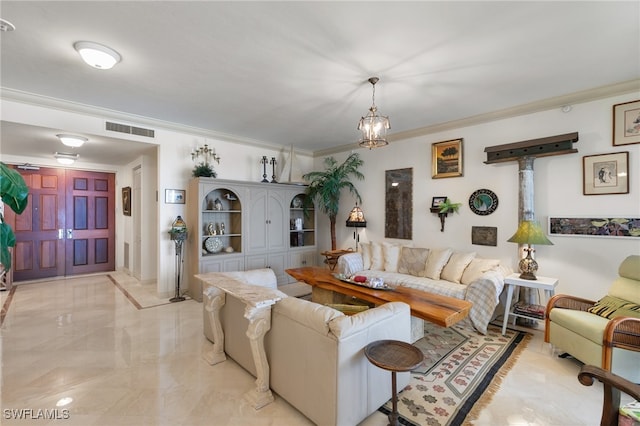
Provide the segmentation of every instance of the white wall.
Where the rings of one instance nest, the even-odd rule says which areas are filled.
[[[640,217],[640,144],[612,147],[612,105],[619,103],[639,99],[640,92],[574,105],[572,111],[564,113],[557,109],[471,126],[390,143],[387,147],[371,150],[358,149],[365,164],[361,170],[367,179],[354,182],[363,199],[362,207],[367,221],[367,228],[361,232],[361,241],[384,241],[385,170],[413,167],[413,245],[420,247],[452,247],[459,250],[474,251],[481,257],[499,258],[516,271],[518,258],[517,245],[506,241],[515,231],[518,223],[518,163],[514,162],[486,165],[485,147],[579,131],[579,141],[573,145],[577,153],[536,159],[534,164],[535,206],[536,217],[546,230],[548,217],[600,216],[613,217]],[[557,291],[595,299],[602,297],[615,276],[620,262],[629,254],[640,254],[640,238],[624,238],[549,236],[554,246],[536,246],[536,255],[539,265],[538,275],[560,278]],[[582,187],[582,159],[584,155],[629,151],[630,194],[585,196]],[[463,177],[431,179],[431,143],[458,138],[464,138]],[[497,210],[489,216],[477,216],[468,207],[469,196],[481,187],[494,191],[500,200]],[[347,228],[344,223],[355,200],[346,192],[342,198],[337,227],[338,248],[353,247],[353,228]],[[452,201],[462,203],[460,213],[447,217],[444,232],[440,232],[440,224],[437,215],[429,212],[432,196],[448,196]],[[490,226],[498,228],[498,246],[471,245],[471,226]],[[319,215],[318,247],[320,251],[331,248],[327,215]],[[323,158],[316,158],[315,169],[323,169]],[[348,153],[333,156],[341,162]]]
[[[155,129],[155,138],[151,141],[139,136],[107,132],[104,124],[106,117],[84,112],[74,112],[60,107],[52,108],[0,98],[0,107],[3,121],[20,123],[49,128],[63,129],[68,132],[104,136],[157,145],[156,157],[150,154],[133,159],[123,166],[77,162],[73,168],[116,173],[116,268],[121,269],[124,263],[123,242],[129,242],[133,250],[132,231],[132,218],[122,215],[121,187],[133,185],[132,169],[142,165],[143,171],[143,218],[141,231],[143,236],[143,252],[148,255],[143,266],[143,274],[157,278],[157,290],[160,295],[169,295],[174,291],[175,248],[167,233],[177,215],[186,216],[186,204],[164,204],[165,189],[186,189],[194,164],[190,155],[191,150],[206,143],[215,149],[221,158],[220,165],[213,163],[219,178],[223,179],[258,182],[262,180],[263,168],[259,161],[264,156],[277,159],[276,175],[278,176],[289,154],[289,147],[259,146],[202,136],[208,131],[201,129],[182,132],[149,125],[145,123],[142,127]],[[26,156],[14,156],[1,153],[3,162],[14,164],[28,163],[50,167],[58,167],[54,159],[36,159]],[[302,174],[312,170],[313,158],[307,153],[295,151]],[[135,120],[118,118],[119,121],[136,125]],[[272,174],[272,167],[268,164],[267,171],[269,180]],[[186,193],[186,203],[190,201],[190,194]]]
[[[355,182],[361,193],[368,227],[361,231],[362,240],[384,240],[384,171],[394,169],[413,167],[413,246],[448,246],[461,250],[473,250],[483,257],[499,258],[515,269],[518,257],[517,245],[505,242],[516,229],[518,218],[518,167],[515,162],[486,165],[484,147],[578,131],[580,139],[574,146],[580,153],[536,159],[535,164],[535,204],[537,218],[544,224],[549,216],[572,216],[591,215],[640,217],[640,144],[615,147],[611,145],[612,130],[611,123],[612,105],[640,98],[640,92],[576,105],[566,114],[557,109],[426,135],[392,143],[387,147],[371,151],[358,149],[365,163],[362,171],[367,179]],[[155,253],[158,293],[171,294],[174,284],[174,248],[167,231],[177,215],[185,215],[186,205],[164,203],[164,189],[186,189],[193,164],[189,154],[191,149],[206,143],[214,147],[223,160],[215,166],[219,178],[259,182],[262,178],[261,156],[276,157],[281,168],[288,154],[287,148],[260,147],[173,131],[158,128],[153,144],[157,146],[157,162],[144,163],[148,169],[157,166],[157,206],[154,224],[150,226],[158,242],[146,240],[148,253]],[[601,297],[614,276],[620,262],[627,254],[640,253],[640,239],[566,237],[549,237],[556,245],[536,247],[540,275],[560,277],[559,291],[591,298]],[[630,151],[630,195],[582,196],[582,156],[621,151]],[[114,137],[111,133],[105,134],[103,117],[1,100],[3,120],[84,133]],[[456,138],[464,138],[464,177],[431,179],[431,143]],[[131,181],[131,164],[147,160],[134,159],[125,167],[83,163],[78,168],[115,172],[117,181],[117,268],[123,265],[122,243],[130,232],[121,213],[120,188]],[[470,194],[480,188],[490,189],[499,196],[497,212],[485,217],[473,214],[466,205]],[[438,217],[429,211],[432,196],[447,196],[463,205],[460,214],[447,217],[445,231],[441,234]],[[344,222],[355,201],[345,193],[338,218],[338,247],[353,246],[353,228],[346,228]],[[498,227],[498,247],[471,245],[471,229],[473,225]],[[330,249],[329,227],[327,217],[319,214],[318,250]],[[322,169],[323,158],[315,158],[296,152],[303,173]],[[36,163],[28,157],[13,157],[3,154],[2,160],[9,163]],[[155,190],[143,196],[152,205],[156,199]],[[146,142],[145,138],[124,135],[120,138]],[[347,152],[335,156],[339,161],[347,157]]]

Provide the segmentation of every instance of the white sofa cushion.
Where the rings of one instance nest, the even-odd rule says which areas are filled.
[[[272,309],[280,315],[286,316],[291,320],[301,324],[324,335],[328,335],[330,331],[329,322],[334,319],[340,317],[345,316],[342,312],[326,306],[293,297],[289,297],[279,301]]]
[[[427,258],[425,270],[425,276],[434,280],[439,280],[442,270],[446,264],[453,251],[449,247],[444,249],[431,249]]]
[[[376,308],[360,312],[354,315],[346,315],[334,318],[329,323],[329,328],[339,340],[367,329],[373,323],[378,323],[397,314],[399,312],[407,311],[409,306],[401,302],[392,302],[386,303]]]
[[[462,275],[460,282],[461,284],[468,285],[475,281],[479,278],[486,272],[496,270],[499,268],[500,262],[498,259],[474,258],[465,269]]]
[[[371,255],[371,262],[370,269],[375,270],[384,270],[384,258],[382,248],[382,243],[372,242],[370,243]]]
[[[476,255],[475,251],[466,253],[462,252],[454,252],[451,256],[441,272],[440,278],[449,281],[456,283],[460,283],[464,271]]]
[[[402,248],[400,245],[383,242],[385,243],[382,243],[383,261],[385,271],[393,272],[397,272],[401,249]]]
[[[426,261],[429,254],[429,248],[414,248],[405,246],[402,247],[398,266],[398,273],[407,274],[419,277],[424,277],[425,273]]]
[[[361,243],[360,246],[360,251],[362,256],[363,268],[364,269],[371,269],[371,243]]]

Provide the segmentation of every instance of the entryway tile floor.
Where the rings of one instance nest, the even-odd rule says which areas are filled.
[[[255,411],[243,398],[243,394],[254,386],[255,379],[231,359],[212,367],[203,360],[202,353],[211,347],[202,335],[202,304],[192,300],[170,304],[150,293],[144,303],[147,307],[137,308],[107,274],[17,285],[12,290],[0,293],[2,307],[11,299],[0,330],[1,372],[1,412],[3,425],[250,425],[312,425],[310,421],[276,394],[275,402]],[[533,337],[474,425],[598,425],[602,403],[602,387],[598,382],[591,387],[582,386],[576,378],[580,365],[574,360],[557,358],[538,330],[533,332]],[[361,426],[379,426],[388,424],[385,416],[377,411],[362,422]],[[143,291],[147,288],[130,281],[127,292]],[[55,415],[58,419],[47,420],[37,415]]]

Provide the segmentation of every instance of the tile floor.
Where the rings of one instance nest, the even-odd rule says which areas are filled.
[[[209,345],[202,335],[202,304],[192,300],[170,304],[154,295],[154,286],[144,286],[122,274],[111,280],[106,274],[15,286],[15,291],[0,292],[0,300],[4,308],[11,299],[0,328],[1,374],[0,393],[2,410],[0,423],[4,425],[257,425],[311,425],[310,421],[277,395],[274,403],[256,411],[243,400],[242,394],[253,386],[255,379],[231,360],[211,367],[202,358],[202,353]],[[602,392],[600,383],[588,388],[580,385],[576,377],[579,367],[575,361],[557,358],[543,341],[541,331],[534,331],[534,337],[515,365],[503,380],[492,401],[473,425],[599,425]],[[360,424],[366,426],[386,425],[386,417],[380,413],[374,413]],[[48,410],[46,415],[58,416],[58,421],[36,418],[46,414],[40,410]],[[15,419],[19,412],[30,419]],[[137,308],[132,298],[140,302]]]

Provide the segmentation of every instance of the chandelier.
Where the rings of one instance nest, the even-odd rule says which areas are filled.
[[[380,79],[376,77],[372,77],[367,80],[372,84],[373,90],[372,101],[372,105],[369,109],[369,113],[359,121],[358,128],[362,134],[358,144],[362,147],[371,149],[388,145],[386,138],[387,131],[390,127],[389,118],[386,116],[379,115],[375,103],[375,85]]]

